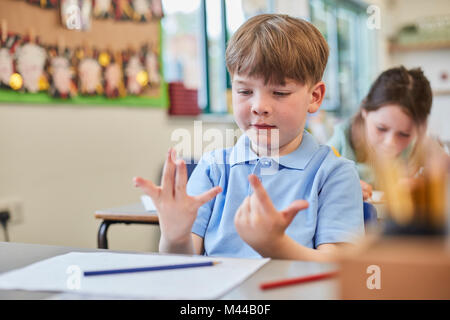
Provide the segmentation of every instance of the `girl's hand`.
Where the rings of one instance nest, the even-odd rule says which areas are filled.
[[[308,202],[304,200],[297,200],[293,202],[285,209],[281,211],[276,210],[271,200],[260,181],[255,175],[250,175],[249,180],[254,191],[252,195],[246,198],[238,209],[236,213],[234,222],[238,233],[242,239],[258,252],[264,256],[270,256],[273,251],[277,249],[277,243],[283,239],[285,231],[296,215],[298,211],[308,208]]]
[[[162,182],[162,186],[157,186],[150,181],[139,177],[134,178],[135,186],[141,188],[153,200],[159,216],[159,223],[161,231],[161,237],[169,243],[175,244],[191,240],[191,228],[197,216],[198,209],[204,204],[212,199],[223,190],[218,186],[213,188],[198,196],[190,196],[186,194],[187,176],[187,171],[185,162],[181,159],[176,161],[176,152],[171,148],[168,153],[163,172]]]
[[[372,196],[372,189],[373,189],[371,185],[367,183],[362,180],[360,180],[360,184],[362,189],[363,197],[363,201],[365,201],[371,198]]]

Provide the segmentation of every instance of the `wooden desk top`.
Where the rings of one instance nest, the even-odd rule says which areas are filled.
[[[131,204],[124,206],[107,209],[104,209],[95,211],[95,218],[105,220],[120,221],[141,222],[158,223],[159,219],[156,211],[152,212],[146,211],[142,203],[137,203]]]

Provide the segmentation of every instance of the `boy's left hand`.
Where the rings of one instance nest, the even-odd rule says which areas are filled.
[[[286,229],[299,211],[308,208],[308,202],[304,200],[297,200],[292,202],[286,209],[279,211],[275,208],[269,196],[258,178],[254,175],[249,175],[249,181],[254,191],[252,195],[245,198],[245,199],[237,211],[234,220],[237,231],[241,238],[253,248],[260,253],[268,253],[277,248],[277,243],[283,239]]]

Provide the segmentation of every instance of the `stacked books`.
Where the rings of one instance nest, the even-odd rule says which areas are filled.
[[[169,85],[169,93],[170,103],[169,114],[174,115],[197,115],[201,113],[200,109],[198,105],[198,89],[190,89],[186,88],[182,82],[170,82]]]

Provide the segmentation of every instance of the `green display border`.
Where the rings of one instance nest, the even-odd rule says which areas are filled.
[[[160,87],[160,92],[159,96],[152,97],[134,96],[128,96],[120,98],[108,98],[102,95],[94,96],[86,96],[78,95],[69,99],[56,98],[51,96],[48,92],[28,93],[19,92],[9,89],[0,88],[0,103],[18,103],[41,104],[63,104],[73,106],[80,105],[107,106],[134,107],[143,107],[168,108],[169,104],[168,85],[164,80],[162,80]],[[161,22],[159,22],[159,41],[160,50],[159,61],[161,68],[161,75],[162,79],[164,74],[162,56],[162,31]]]

